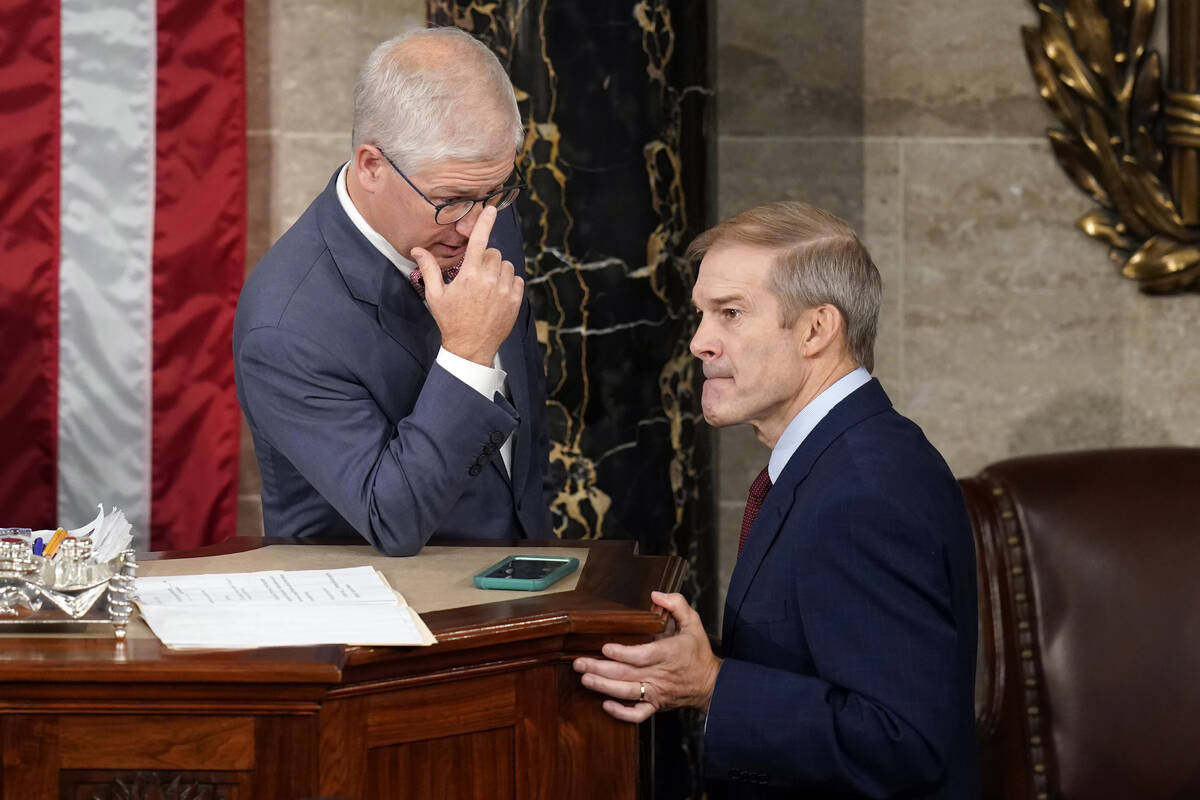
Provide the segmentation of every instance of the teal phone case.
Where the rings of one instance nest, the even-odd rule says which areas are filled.
[[[511,555],[476,574],[473,579],[475,586],[481,589],[500,589],[534,591],[545,589],[566,575],[577,569],[579,562],[575,557],[533,556]],[[509,576],[495,576],[490,574],[499,571],[508,570],[513,571],[514,566],[513,562],[522,560],[544,562],[555,562],[560,565],[546,575],[536,578],[521,578]]]

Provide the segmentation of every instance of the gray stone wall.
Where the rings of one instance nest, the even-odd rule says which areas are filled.
[[[727,216],[759,202],[797,198],[827,207],[859,228],[883,275],[885,298],[875,370],[899,410],[919,423],[959,476],[1006,457],[1045,451],[1132,445],[1200,444],[1200,406],[1194,400],[1200,385],[1200,296],[1148,298],[1119,276],[1104,249],[1073,226],[1090,205],[1059,170],[1043,132],[1056,123],[1036,93],[1019,38],[1020,25],[1036,25],[1035,12],[1026,0],[718,0],[719,215]],[[722,582],[727,584],[746,488],[766,460],[766,450],[744,428],[720,431],[718,472]]]

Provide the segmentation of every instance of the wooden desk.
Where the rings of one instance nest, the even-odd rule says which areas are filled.
[[[662,630],[662,618],[650,610],[650,590],[675,591],[685,569],[681,558],[634,556],[632,542],[561,543],[590,549],[576,590],[422,614],[440,643],[428,648],[362,648],[330,646],[193,653],[170,652],[152,639],[134,639],[121,646],[109,637],[7,637],[0,640],[0,797],[4,800],[119,800],[161,797],[166,799],[283,800],[318,796],[368,800],[387,798],[633,798],[640,782],[638,727],[613,721],[602,712],[598,696],[582,688],[569,663],[577,654],[596,653],[605,641],[642,642]],[[204,555],[258,548],[265,540],[243,538],[195,553]]]

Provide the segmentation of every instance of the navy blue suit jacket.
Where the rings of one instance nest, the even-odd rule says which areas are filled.
[[[234,330],[234,353],[238,398],[250,427],[261,474],[264,524],[268,536],[344,536],[356,532],[378,549],[392,555],[412,555],[434,534],[487,539],[550,538],[548,440],[545,422],[545,382],[530,303],[524,300],[514,328],[499,350],[512,403],[500,394],[489,400],[435,363],[441,335],[433,319],[402,273],[362,236],[342,208],[335,190],[339,170],[323,192],[255,267],[240,295]],[[524,260],[515,212],[501,212],[490,240],[523,276]],[[503,466],[498,445],[514,433],[511,476]]]
[[[948,467],[917,426],[894,411],[879,382],[873,379],[836,405],[802,443],[768,493],[732,575],[724,611],[721,666],[705,726],[705,767],[715,797],[887,798],[965,800],[979,797],[974,729],[974,677],[977,633],[976,568],[972,535],[961,492]]]

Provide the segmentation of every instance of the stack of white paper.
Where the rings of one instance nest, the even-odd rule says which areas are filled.
[[[436,641],[419,617],[371,566],[332,570],[277,571],[137,578],[138,606],[149,627],[166,646],[174,648],[242,648],[328,644],[367,645],[427,645]]]

